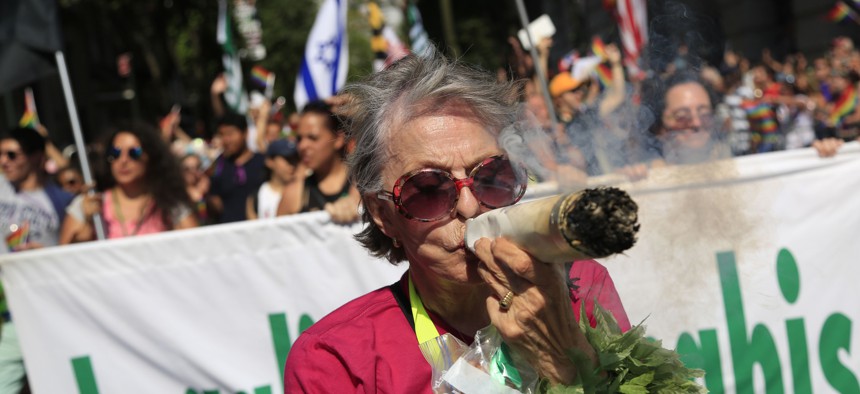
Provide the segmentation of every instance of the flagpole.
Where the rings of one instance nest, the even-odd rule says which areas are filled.
[[[93,185],[93,178],[90,169],[86,147],[85,147],[72,90],[64,56],[63,51],[57,51],[55,55],[65,98],[75,141],[84,181],[87,185]],[[98,240],[105,240],[105,233],[100,213],[93,214],[93,221],[94,227]],[[91,195],[96,192],[90,188],[88,193]]]
[[[270,72],[267,77],[265,93],[266,98],[270,100],[272,99],[275,76],[274,72]]]
[[[541,66],[539,57],[537,53],[535,41],[531,34],[529,27],[529,23],[523,0],[515,0],[518,10],[522,25],[528,39],[530,48],[530,52],[536,72],[542,87],[542,91],[547,107],[551,122],[553,133],[557,126],[557,119],[555,110],[549,92],[546,76]]]

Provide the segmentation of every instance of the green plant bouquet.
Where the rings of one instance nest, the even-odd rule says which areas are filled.
[[[591,363],[584,354],[568,353],[579,369],[579,382],[571,386],[551,385],[545,380],[541,380],[536,391],[540,393],[561,394],[621,393],[625,394],[676,393],[708,393],[707,389],[699,384],[693,379],[704,377],[704,371],[686,367],[681,361],[677,352],[662,347],[661,341],[645,337],[645,326],[640,323],[623,334],[613,316],[599,305],[595,305],[596,327],[592,328],[583,308],[579,324],[588,341],[597,353],[599,365],[592,369]]]

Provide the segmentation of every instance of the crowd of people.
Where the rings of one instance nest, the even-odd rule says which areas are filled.
[[[297,113],[285,117],[280,106],[266,100],[246,114],[231,112],[221,99],[227,84],[220,76],[211,85],[215,132],[211,140],[192,139],[179,128],[179,110],[171,110],[157,126],[138,122],[119,124],[87,153],[96,181],[88,186],[74,160],[51,144],[44,129],[15,128],[0,136],[0,207],[7,252],[96,240],[99,226],[108,239],[324,210],[339,224],[358,221],[361,202],[367,229],[357,237],[372,253],[395,262],[409,260],[412,273],[395,286],[405,295],[416,288],[442,329],[468,341],[474,331],[492,321],[507,339],[554,383],[572,382],[578,373],[561,351],[523,333],[531,329],[508,319],[507,310],[535,310],[531,304],[557,298],[545,292],[568,292],[563,279],[542,271],[518,247],[505,242],[480,243],[476,257],[464,253],[460,221],[438,226],[424,224],[455,216],[471,217],[494,206],[472,183],[488,182],[473,173],[485,165],[493,171],[510,164],[485,129],[500,131],[526,109],[540,137],[532,148],[544,169],[534,171],[538,180],[582,184],[588,176],[617,173],[635,180],[646,176],[650,168],[811,146],[823,156],[834,155],[843,141],[858,139],[860,122],[857,98],[860,79],[860,53],[848,38],[837,38],[829,54],[809,61],[800,53],[778,62],[766,50],[756,64],[728,50],[721,64],[709,65],[688,55],[683,46],[665,66],[640,75],[625,75],[620,49],[610,43],[605,50],[608,77],[602,82],[592,73],[573,75],[569,67],[551,71],[547,59],[552,40],[546,38],[537,45],[541,60],[535,65],[518,46],[510,70],[498,73],[500,89],[474,85],[484,80],[434,54],[425,63],[413,55],[378,77],[330,100],[310,102]],[[314,342],[330,340],[310,334],[299,342],[286,383],[294,386],[317,380],[308,366],[324,365],[330,354],[313,354]],[[582,263],[576,267],[578,278],[605,283],[604,300],[625,328],[630,326],[604,271]],[[549,315],[565,317],[546,326],[558,332],[576,318],[565,304],[540,307],[529,324],[544,324]],[[340,388],[367,376],[355,369],[336,379],[319,379]],[[579,335],[563,336],[564,346],[589,350]],[[536,77],[535,66],[552,75],[545,92]],[[488,263],[478,272],[462,262],[473,257]],[[3,324],[3,347],[14,337],[14,325]],[[528,277],[510,277],[508,265],[531,271]],[[383,295],[377,294],[340,312],[349,318],[351,311]],[[510,290],[516,297],[512,305],[500,308],[499,301]],[[391,381],[379,390],[412,391]],[[429,379],[430,370],[420,366],[418,383]],[[495,293],[496,305],[488,312],[485,298]],[[475,292],[471,282],[487,282],[491,286]],[[420,365],[421,355],[413,348],[410,361]],[[400,314],[395,303],[380,314]],[[541,280],[552,285],[546,289],[533,286]],[[378,335],[394,335],[380,324]],[[551,112],[542,93],[552,96]],[[437,163],[440,169],[425,169],[426,163]],[[466,301],[446,304],[454,297]],[[460,193],[465,186],[475,195]]]
[[[189,138],[178,126],[178,114],[173,110],[156,126],[137,121],[116,125],[103,139],[89,145],[87,156],[92,168],[93,184],[85,184],[83,173],[75,164],[74,157],[68,157],[51,144],[44,129],[17,127],[0,135],[0,217],[6,242],[0,248],[0,254],[97,240],[100,232],[107,240],[252,219],[265,219],[283,215],[326,210],[335,223],[352,223],[358,219],[358,193],[348,180],[345,161],[347,141],[339,118],[334,115],[331,103],[309,102],[298,116],[294,131],[285,136],[279,124],[275,132],[266,132],[269,121],[277,125],[278,117],[267,110],[257,110],[252,119],[265,118],[257,124],[260,138],[249,138],[248,116],[222,109],[216,121],[216,134],[209,143]],[[24,366],[12,317],[2,301],[2,333],[0,337],[0,392],[18,393],[26,383]]]
[[[860,53],[848,38],[838,37],[828,53],[809,62],[802,53],[777,61],[766,48],[756,64],[732,51],[726,51],[721,64],[710,65],[690,55],[683,44],[663,66],[638,75],[625,75],[621,52],[613,43],[606,46],[601,60],[609,71],[602,80],[597,72],[572,74],[576,59],[554,70],[548,63],[552,39],[543,38],[536,47],[540,58],[536,65],[513,38],[511,67],[498,73],[499,80],[525,80],[518,99],[548,136],[543,147],[534,147],[544,167],[538,179],[581,183],[587,177],[617,172],[636,180],[647,175],[648,168],[812,146],[824,157],[835,154],[842,142],[860,137],[860,115],[857,98],[860,75]],[[211,88],[215,130],[211,140],[192,139],[180,127],[180,112],[174,107],[157,126],[136,122],[114,129],[108,138],[89,145],[96,184],[86,186],[76,160],[48,142],[45,127],[6,133],[10,151],[22,155],[2,155],[4,183],[21,193],[14,180],[17,163],[31,163],[23,170],[43,184],[60,186],[70,196],[79,196],[69,206],[58,211],[51,231],[37,227],[47,221],[34,217],[8,218],[19,230],[29,228],[29,234],[6,247],[16,250],[95,239],[92,218],[100,216],[109,238],[327,209],[337,223],[357,220],[358,193],[347,178],[346,155],[350,145],[340,118],[333,112],[344,97],[309,103],[299,112],[285,117],[282,104],[263,99],[246,114],[232,113],[221,98],[227,85],[222,75],[214,80]],[[534,67],[541,67],[550,77],[547,92],[552,98],[552,113],[548,108]],[[57,242],[39,240],[45,231],[56,233]]]
[[[607,45],[602,59],[607,71],[601,77],[597,71],[576,78],[570,71],[572,64],[560,62],[558,70],[552,70],[547,61],[552,40],[546,37],[537,44],[540,66],[551,76],[548,87],[557,121],[553,121],[531,61],[521,50],[515,51],[514,76],[527,80],[523,100],[553,141],[553,151],[542,161],[562,180],[568,180],[581,181],[587,176],[617,173],[636,179],[646,176],[649,168],[806,147],[814,147],[821,156],[833,156],[844,141],[860,138],[860,114],[857,96],[860,79],[860,54],[850,39],[838,36],[833,42],[831,50],[810,62],[800,53],[788,56],[782,61],[775,60],[768,49],[763,50],[760,61],[753,62],[732,51],[726,51],[720,64],[711,65],[691,55],[683,44],[669,59],[662,59],[661,66],[636,75],[625,75],[619,50],[614,44]],[[509,73],[499,72],[500,78],[509,78]],[[517,47],[518,41],[512,39],[511,44]]]
[[[12,223],[17,229],[7,231],[7,252],[96,240],[98,223],[103,228],[105,237],[109,239],[253,219],[259,219],[327,209],[336,223],[350,223],[358,218],[358,198],[346,175],[346,139],[340,119],[332,112],[332,104],[317,100],[306,105],[289,133],[285,133],[278,114],[272,114],[268,108],[258,109],[249,116],[221,109],[214,123],[216,132],[211,142],[190,138],[179,127],[177,112],[167,114],[159,127],[138,121],[117,124],[102,140],[89,144],[88,158],[92,168],[93,184],[86,185],[80,166],[53,146],[43,131],[19,126],[3,135],[2,184],[7,189],[3,201],[4,223]],[[249,119],[257,123],[257,138],[250,138]],[[53,214],[43,203],[41,193],[51,196]],[[40,194],[38,198],[25,197],[32,189]],[[12,233],[23,229],[21,236],[16,238]]]

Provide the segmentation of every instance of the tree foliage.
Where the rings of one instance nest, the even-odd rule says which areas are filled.
[[[99,129],[117,119],[137,116],[152,122],[165,114],[173,104],[182,104],[184,119],[200,120],[204,124],[210,121],[209,90],[212,80],[221,70],[221,47],[216,43],[217,2],[210,0],[168,0],[156,1],[118,0],[64,0],[60,4],[68,56],[75,58],[73,76],[81,111],[91,115],[82,117],[88,129]],[[292,109],[292,94],[304,51],[304,46],[321,2],[317,0],[257,0],[256,5],[262,28],[262,40],[268,55],[258,62],[242,59],[247,89],[251,66],[259,65],[276,74],[274,95],[287,97],[288,109]],[[348,30],[350,46],[350,81],[371,72],[372,54],[369,48],[370,28],[359,10],[360,4],[351,2],[348,17]],[[117,74],[117,57],[124,53],[132,54],[133,77],[122,77]],[[121,98],[120,91],[134,87],[136,111]],[[239,46],[243,45],[240,34],[233,34]],[[189,123],[186,127],[199,127]]]
[[[199,129],[210,122],[209,88],[213,79],[221,70],[221,49],[216,40],[218,6],[215,0],[59,0],[67,54],[85,129],[99,129],[119,119],[136,116],[152,122],[165,114],[173,104],[181,104],[185,129]],[[268,55],[257,63],[243,58],[247,88],[251,66],[259,65],[276,74],[274,95],[287,97],[287,110],[292,110],[292,95],[308,35],[322,0],[255,0],[262,27],[262,41]],[[490,70],[505,65],[509,51],[506,36],[514,34],[518,25],[514,3],[479,0],[472,2],[453,2],[455,30],[459,47],[463,49],[462,59]],[[373,56],[369,42],[371,30],[362,9],[365,1],[349,1],[348,28],[350,55],[349,82],[371,73]],[[445,49],[437,2],[425,0],[419,3],[430,39]],[[117,74],[117,57],[124,53],[132,54],[133,75],[124,77]],[[132,90],[136,93],[132,102],[122,98],[121,92]],[[405,23],[400,34],[408,43]],[[238,44],[242,46],[240,34],[234,34]],[[229,0],[231,11],[235,0]]]

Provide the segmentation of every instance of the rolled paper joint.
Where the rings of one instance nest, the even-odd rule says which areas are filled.
[[[491,238],[502,237],[507,238],[539,260],[548,263],[564,263],[576,260],[599,258],[622,252],[633,246],[639,229],[638,218],[638,206],[627,193],[617,188],[604,187],[548,197],[490,211],[466,221],[465,244],[473,252],[476,241],[483,237]]]

